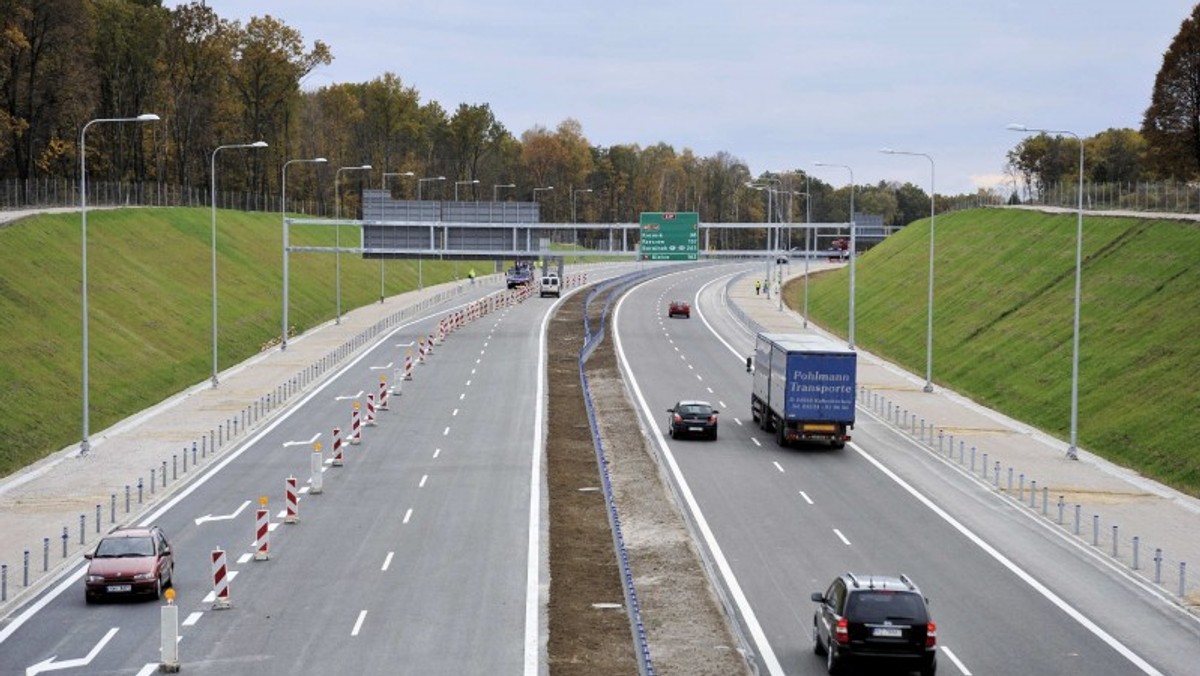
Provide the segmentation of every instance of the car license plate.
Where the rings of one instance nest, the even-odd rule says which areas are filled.
[[[131,590],[131,585],[125,584],[127,585],[107,585],[107,592],[111,593],[130,592]]]
[[[700,432],[704,431],[704,427],[689,427],[689,431],[696,432]]]
[[[873,629],[873,636],[878,637],[893,637],[897,638],[902,637],[903,633],[901,629],[894,628],[877,627]]]

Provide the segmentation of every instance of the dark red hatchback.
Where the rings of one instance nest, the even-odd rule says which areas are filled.
[[[85,600],[90,603],[104,597],[126,597],[134,595],[149,595],[156,599],[161,597],[163,588],[173,586],[173,557],[172,550],[165,536],[158,526],[146,528],[129,528],[116,530],[104,537],[92,552],[84,555],[90,561],[85,577]]]

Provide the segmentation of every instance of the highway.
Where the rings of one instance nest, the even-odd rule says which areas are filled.
[[[331,467],[332,427],[339,426],[348,440],[353,404],[378,391],[380,375],[391,375],[420,337],[435,334],[437,320],[458,308],[445,307],[398,329],[362,353],[142,521],[161,525],[172,541],[181,625],[180,654],[188,674],[401,673],[442,674],[485,673],[537,673],[540,625],[539,576],[544,536],[539,464],[542,447],[543,324],[555,302],[535,298],[479,318],[449,336],[391,399],[388,411],[376,411],[377,426],[364,427],[361,445],[344,444],[344,466]],[[1,635],[0,673],[152,673],[159,663],[160,603],[120,602],[84,605],[80,565]],[[232,609],[213,610],[211,551],[219,546],[227,552]],[[260,497],[267,497],[271,521],[268,560],[255,560],[255,513]],[[285,479],[295,475],[300,486],[297,524],[283,524]],[[323,445],[322,493],[312,492],[310,468],[315,443]]]
[[[825,660],[812,655],[812,591],[822,591],[839,572],[909,574],[928,598],[938,628],[940,674],[1192,674],[1200,651],[1200,623],[1129,576],[1026,514],[860,408],[853,441],[843,450],[781,448],[749,418],[750,377],[744,357],[753,352],[753,336],[725,310],[724,288],[735,274],[760,268],[725,266],[681,272],[642,283],[619,304],[615,317],[618,353],[638,406],[717,566],[765,674],[823,674]],[[684,398],[709,400],[722,412],[718,441],[667,439],[665,409]],[[692,319],[666,319],[666,306],[673,297],[692,300]]]

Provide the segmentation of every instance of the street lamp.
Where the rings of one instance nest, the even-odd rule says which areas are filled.
[[[511,188],[515,189],[516,185],[512,183],[507,184],[497,184],[493,185],[493,202],[497,201],[498,189],[503,188]]]
[[[444,181],[447,179],[443,176],[435,176],[437,177],[418,178],[418,183],[417,200],[421,201],[422,184],[425,182],[434,181]]]
[[[289,256],[288,252],[289,230],[287,226],[286,209],[286,185],[287,167],[293,163],[327,163],[326,157],[317,157],[319,158],[289,160],[284,163],[281,170],[282,175],[281,182],[281,209],[283,232],[283,285],[282,318],[281,351],[286,350],[288,331],[288,306]]]
[[[572,222],[575,223],[576,221],[576,198],[579,193],[592,193],[593,189],[587,188],[589,189],[576,189],[572,190]]]
[[[474,185],[480,182],[477,178],[473,180],[457,181],[456,180],[454,190],[454,200],[458,202],[458,185]]]
[[[340,187],[339,180],[341,171],[369,171],[373,168],[368,164],[357,166],[347,166],[338,168],[335,172],[335,281],[336,292],[335,324],[340,324],[340,207]]]
[[[1079,146],[1079,172],[1077,218],[1076,257],[1074,299],[1073,338],[1071,396],[1070,425],[1070,437],[1067,458],[1077,461],[1078,392],[1081,279],[1083,224],[1083,197],[1084,151],[1083,141],[1079,135],[1067,130],[1059,130],[1037,129],[1018,124],[1011,124],[1006,127],[1011,131],[1057,134],[1065,134],[1075,138]]]
[[[384,262],[385,258],[381,253],[379,266],[380,276],[380,303],[383,303],[385,299],[385,269]],[[386,191],[386,178],[390,176],[415,177],[414,172],[386,172],[381,175],[381,189]],[[381,239],[382,237],[382,229],[381,231]]]
[[[82,127],[80,135],[80,180],[82,260],[82,284],[81,288],[82,308],[82,387],[83,391],[82,414],[82,438],[80,448],[80,456],[86,456],[90,450],[89,433],[89,363],[88,359],[89,349],[87,290],[87,211],[86,188],[86,132],[91,125],[98,123],[151,122],[161,119],[155,114],[142,114],[131,118],[104,118],[91,120]]]
[[[251,148],[265,148],[269,145],[264,141],[257,141],[252,143],[223,145],[219,146],[212,152],[210,163],[211,191],[210,199],[211,205],[211,231],[212,309],[212,358],[213,362],[211,382],[214,389],[218,386],[218,315],[217,282],[216,226],[217,202],[216,157],[218,152],[224,149]]]
[[[809,172],[805,172],[806,184],[805,200],[806,204],[805,253],[805,268],[803,327],[807,329],[808,323],[809,289],[808,285],[809,281],[809,264],[812,248],[810,244],[810,237],[813,233],[811,223],[811,189]]]
[[[854,211],[854,180],[852,168],[847,165],[816,162],[815,166],[832,167],[838,167],[846,169],[850,175],[850,206],[849,223],[850,229],[849,272],[849,304],[848,337],[848,347],[854,350],[855,326],[855,270],[856,248],[856,229]]]
[[[933,159],[929,154],[918,152],[896,150],[885,148],[880,151],[887,154],[918,156],[924,157],[929,161],[931,168],[930,211],[930,234],[929,239],[927,323],[926,356],[926,382],[923,389],[925,393],[932,393],[934,389],[932,383],[932,349],[933,323],[934,267],[935,235],[935,164]]]

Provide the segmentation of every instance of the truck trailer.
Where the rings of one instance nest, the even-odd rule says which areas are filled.
[[[855,421],[857,356],[855,351],[818,335],[798,334],[760,333],[757,337],[753,365],[752,418],[763,430],[774,433],[778,445],[786,446],[798,441],[813,441],[829,443],[833,448],[843,448]]]

